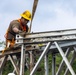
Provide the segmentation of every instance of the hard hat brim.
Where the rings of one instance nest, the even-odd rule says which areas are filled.
[[[28,20],[31,20],[31,18],[27,18],[29,17],[22,15],[24,14],[20,14],[21,16],[22,17]]]

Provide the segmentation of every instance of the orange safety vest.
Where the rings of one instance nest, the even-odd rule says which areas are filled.
[[[18,21],[19,23],[20,21],[20,25],[22,29],[22,31],[26,31],[26,26],[23,26],[19,18]]]

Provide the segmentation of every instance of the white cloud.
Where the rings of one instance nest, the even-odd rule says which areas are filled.
[[[76,0],[47,0],[49,1],[45,0],[46,1],[42,0],[39,0],[39,1],[36,13],[35,14],[32,26],[32,30],[33,32],[38,31],[36,32],[44,31],[59,30],[63,29],[67,29],[76,28],[76,8],[75,10],[76,6]],[[15,0],[17,1],[13,0],[2,0],[0,3],[0,22],[1,20],[0,25],[1,25],[0,34],[0,39],[4,39],[4,35],[7,28],[11,20],[16,19],[20,17],[20,12],[21,14],[24,10],[29,9],[31,12],[32,10],[32,5],[34,0],[28,1],[30,0],[22,0],[24,1],[20,0],[19,1]]]

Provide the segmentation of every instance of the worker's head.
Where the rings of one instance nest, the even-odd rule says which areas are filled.
[[[22,22],[23,24],[27,24],[31,19],[31,15],[30,11],[26,10],[27,11],[24,11],[21,15]]]
[[[27,20],[31,20],[31,15],[30,11],[27,10],[25,11],[21,14],[21,18],[22,17]]]

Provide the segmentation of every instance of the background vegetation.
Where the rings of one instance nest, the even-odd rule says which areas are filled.
[[[8,61],[7,63],[6,61],[5,67],[3,69],[2,75],[7,75],[9,73],[13,72],[14,69],[10,61]],[[35,74],[36,75],[45,75],[44,65],[44,61],[43,59],[38,69]],[[50,53],[48,56],[48,60],[49,64],[48,62],[49,66],[49,75],[52,75],[52,55]],[[58,54],[56,54],[56,71],[57,71],[59,66],[62,59],[62,57]],[[72,66],[75,72],[76,72],[76,60],[75,60]],[[64,75],[64,73],[66,69],[66,65],[64,65],[64,67],[61,73],[61,75]],[[29,75],[29,71],[26,67],[25,70],[25,75]],[[72,56],[72,52],[68,57],[69,62]],[[4,44],[4,42],[0,42],[0,46],[2,44]],[[69,71],[68,75],[71,75]],[[38,58],[38,57],[37,56],[37,58]]]

